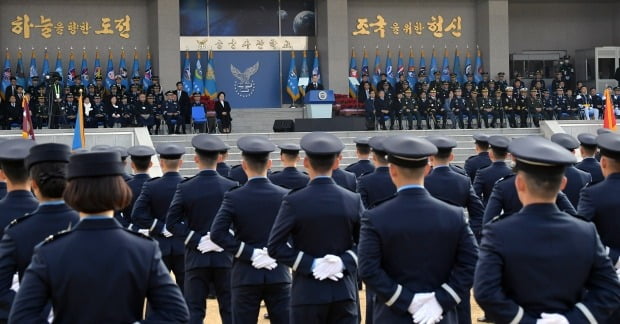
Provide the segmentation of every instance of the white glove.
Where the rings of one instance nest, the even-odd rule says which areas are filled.
[[[617,268],[616,273],[618,277],[619,282],[620,280],[620,269],[618,269]]]
[[[208,234],[202,237],[201,237],[200,241],[197,247],[198,250],[203,253],[212,252],[221,252],[224,250],[210,240],[210,233],[206,233]]]
[[[569,324],[569,322],[566,317],[560,314],[556,313],[542,313],[540,319],[537,319],[536,323],[539,324]]]
[[[258,269],[264,269],[271,270],[276,269],[277,265],[277,261],[269,256],[266,248],[261,249],[254,249],[251,259],[252,261],[252,266]]]
[[[413,299],[409,307],[408,308],[408,312],[412,314],[416,313],[425,303],[434,297],[434,293],[430,292],[431,293],[419,293],[415,294]]]
[[[173,236],[173,234],[167,230],[166,226],[164,225],[162,232],[161,232],[164,236],[164,237],[168,238]]]
[[[146,236],[150,236],[148,235],[150,234],[148,229],[139,229],[138,232]]]
[[[321,281],[328,278],[335,281],[343,277],[342,272],[344,268],[344,265],[340,257],[333,255],[327,255],[322,258],[316,259],[315,263],[315,267],[313,270],[313,274],[315,278]]]
[[[432,297],[422,305],[418,311],[413,314],[414,323],[423,324],[432,324],[440,322],[443,318],[442,314],[443,310],[441,306],[438,302],[435,296],[435,293],[432,293]]]

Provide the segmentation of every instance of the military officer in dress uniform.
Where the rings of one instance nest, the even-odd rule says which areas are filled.
[[[33,146],[25,161],[26,167],[30,173],[32,181],[32,188],[40,203],[39,207],[34,211],[12,221],[6,228],[0,244],[0,322],[6,323],[15,294],[11,287],[14,275],[17,271],[20,281],[27,267],[31,260],[34,247],[47,237],[61,231],[71,229],[79,220],[78,214],[64,203],[62,196],[66,183],[67,164],[71,154],[70,149],[67,145],[54,143],[47,143]],[[50,310],[46,313],[41,314],[41,319],[47,319]]]
[[[131,161],[130,165],[135,174],[127,183],[132,192],[132,198],[130,204],[122,211],[125,221],[129,224],[128,227],[132,228],[132,213],[135,202],[140,195],[143,186],[145,182],[151,179],[149,171],[152,166],[151,157],[157,153],[150,146],[139,145],[128,148],[127,151],[130,157]]]
[[[291,276],[288,267],[278,263],[268,253],[266,248],[272,226],[277,215],[283,198],[289,190],[273,184],[267,179],[267,171],[271,165],[269,154],[277,147],[265,137],[255,136],[244,136],[236,142],[242,153],[242,166],[249,179],[245,186],[227,192],[211,227],[211,240],[235,257],[231,271],[232,290],[232,317],[234,323],[257,323],[261,301],[264,300],[267,307],[270,323],[289,323],[290,297],[290,288]],[[234,235],[229,231],[232,227],[235,231]],[[261,206],[258,212],[256,206]]]
[[[538,90],[534,88],[530,88],[530,96],[526,98],[525,103],[529,114],[531,114],[534,127],[540,127],[540,120],[543,119],[543,110],[544,104],[541,97],[539,97]]]
[[[347,171],[354,173],[358,179],[362,174],[368,173],[374,171],[375,167],[370,160],[370,147],[368,143],[370,137],[358,137],[354,139],[356,147],[356,153],[358,160],[357,162],[351,164],[344,169]]]
[[[496,181],[512,173],[512,171],[506,164],[505,160],[508,153],[507,151],[510,140],[503,136],[490,136],[488,140],[490,148],[489,157],[492,162],[488,167],[480,169],[476,172],[473,184],[476,194],[483,200],[483,204],[486,205],[492,191],[493,186]]]
[[[299,145],[291,143],[279,144],[278,147],[281,150],[280,157],[283,168],[282,170],[271,173],[268,177],[272,183],[289,189],[296,189],[301,188],[307,185],[309,178],[307,174],[300,172],[297,168],[297,164],[300,159],[299,154],[300,149]]]
[[[174,100],[175,93],[171,91],[166,91],[167,101],[164,103],[162,108],[164,117],[167,125],[168,130],[168,134],[180,134],[181,125],[183,122],[181,115],[181,109],[178,102]]]
[[[478,154],[468,157],[464,164],[464,168],[472,183],[474,182],[475,176],[477,171],[488,166],[492,163],[489,157],[489,149],[488,136],[480,133],[475,133],[473,137],[475,144],[475,150]]]
[[[595,184],[604,180],[600,164],[595,158],[597,151],[596,136],[592,134],[587,133],[579,134],[577,138],[580,143],[580,153],[582,158],[582,161],[576,164],[577,168],[590,174],[592,178],[591,185]]]
[[[200,171],[197,175],[180,183],[170,206],[167,217],[167,227],[175,235],[185,237],[185,267],[186,271],[185,290],[185,296],[190,312],[190,323],[194,324],[203,323],[206,312],[206,300],[209,294],[210,283],[213,283],[217,297],[220,317],[223,324],[229,324],[233,322],[231,312],[231,277],[232,255],[211,241],[210,234],[210,228],[221,204],[225,193],[239,184],[222,176],[216,171],[216,164],[220,159],[221,151],[227,151],[229,147],[219,138],[213,135],[201,134],[192,138],[192,145],[195,149],[196,154],[194,159]]]
[[[156,151],[159,155],[163,176],[150,179],[144,183],[140,194],[134,204],[131,221],[140,228],[139,232],[157,239],[161,250],[162,258],[168,269],[174,273],[176,281],[180,288],[184,289],[184,277],[185,273],[183,244],[185,236],[171,233],[166,226],[166,215],[178,185],[183,179],[179,172],[182,162],[181,156],[185,153],[185,148],[177,144],[171,143],[157,145]]]
[[[304,166],[310,175],[311,181],[306,187],[291,192],[284,198],[272,229],[267,247],[269,255],[280,263],[290,266],[293,272],[293,281],[291,295],[291,322],[308,324],[319,323],[344,323],[357,324],[359,316],[357,302],[357,256],[355,248],[359,233],[360,217],[364,209],[359,195],[338,186],[331,177],[332,171],[338,167],[339,161],[338,156],[344,148],[344,144],[335,136],[327,133],[313,132],[302,137],[300,144],[306,155]],[[312,208],[308,208],[308,201],[316,203]]]
[[[562,190],[567,196],[573,205],[574,206],[578,206],[580,192],[585,187],[593,180],[590,174],[584,171],[578,169],[573,165],[565,167],[565,176],[567,180],[566,186]],[[579,142],[569,134],[561,133],[556,133],[551,136],[551,141],[560,145],[574,154],[575,150],[579,147]]]
[[[36,248],[31,263],[25,273],[11,310],[9,323],[33,323],[48,322],[40,315],[51,300],[55,322],[70,323],[90,323],[95,322],[118,323],[135,323],[143,320],[145,299],[150,306],[145,322],[172,323],[186,323],[189,317],[187,307],[179,289],[172,280],[161,259],[161,254],[156,242],[140,234],[123,228],[112,217],[115,210],[124,208],[130,202],[131,192],[120,176],[125,171],[117,151],[76,154],[70,157],[67,176],[68,182],[64,194],[65,202],[81,214],[82,219],[73,229],[51,236]]]
[[[0,143],[0,178],[7,183],[8,192],[4,198],[0,200],[0,237],[4,232],[5,227],[13,220],[35,210],[39,203],[32,193],[28,171],[25,167],[24,163],[24,159],[28,156],[30,148],[37,144],[33,141],[20,138],[5,141]]]
[[[520,212],[507,217],[498,217],[485,227],[475,276],[474,289],[475,298],[490,319],[497,323],[605,323],[609,314],[620,306],[620,283],[593,225],[560,211],[554,203],[561,186],[565,183],[564,168],[577,162],[575,157],[560,146],[541,137],[525,137],[514,140],[508,149],[516,158],[517,173],[515,183],[518,195],[524,206]]]
[[[218,159],[216,167],[216,171],[221,175],[225,177],[228,177],[231,168],[230,167],[226,162],[228,155],[229,146],[225,145],[221,151],[218,156]]]
[[[359,248],[360,273],[366,285],[376,293],[373,319],[375,323],[438,323],[459,323],[455,307],[464,300],[472,285],[477,249],[473,233],[467,223],[462,209],[443,202],[431,196],[424,187],[424,176],[429,170],[428,157],[437,153],[437,148],[426,140],[407,135],[399,135],[387,138],[383,144],[388,156],[390,177],[398,189],[396,195],[364,213]]]
[[[478,106],[480,110],[481,117],[484,122],[485,128],[489,128],[489,115],[494,115],[494,110],[493,99],[489,95],[489,90],[484,87],[481,91],[481,96],[478,100]],[[495,124],[491,124],[492,127],[495,127]]]
[[[332,177],[336,184],[353,192],[356,192],[357,188],[357,178],[355,173],[343,170],[344,169],[336,168],[332,171]],[[342,153],[339,153],[338,160],[341,161],[342,159]]]

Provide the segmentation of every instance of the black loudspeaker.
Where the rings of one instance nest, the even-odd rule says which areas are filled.
[[[276,132],[293,132],[295,128],[295,123],[293,120],[287,119],[285,120],[275,120],[273,126],[273,131]]]

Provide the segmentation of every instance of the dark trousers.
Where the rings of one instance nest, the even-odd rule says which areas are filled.
[[[181,127],[180,123],[184,122],[183,121],[181,117],[177,115],[168,115],[166,118],[166,123],[168,130],[168,134],[174,134],[176,130],[176,132],[180,132],[180,127]]]
[[[274,324],[288,324],[290,311],[290,283],[281,283],[279,284],[253,285],[249,286],[232,287],[232,318],[234,324],[257,323],[259,314],[261,300],[265,300],[270,322]]]
[[[525,128],[528,127],[528,121],[527,123],[528,115],[528,111],[524,108],[520,110],[519,109],[518,114],[520,118],[520,126],[521,128]]]
[[[374,313],[373,308],[374,310],[375,295],[373,291],[368,288],[368,286],[366,286],[366,300],[365,323],[368,324],[373,324]]]
[[[458,319],[458,323],[461,324],[471,324],[471,314],[470,295],[470,291],[467,291],[461,302],[462,303],[457,304],[456,308]]]
[[[218,306],[222,324],[232,324],[231,305],[231,289],[230,268],[197,268],[186,271],[185,282],[185,289],[184,293],[190,314],[190,324],[202,324],[204,320],[206,312],[206,301],[209,294],[210,283],[213,282],[217,296]]]
[[[162,256],[162,260],[168,269],[170,271],[174,273],[175,279],[177,284],[183,292],[184,288],[185,270],[185,265],[184,254],[179,255],[172,255]]]
[[[299,305],[291,307],[291,324],[359,324],[357,303],[352,300],[343,301],[333,302],[328,304],[308,305]]]

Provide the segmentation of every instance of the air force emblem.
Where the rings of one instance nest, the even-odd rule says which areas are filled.
[[[237,79],[234,83],[234,88],[237,95],[241,97],[246,98],[252,96],[255,90],[256,86],[255,82],[251,79],[253,75],[257,73],[260,66],[260,62],[256,62],[256,64],[246,69],[243,73],[239,71],[239,69],[232,65],[230,66],[232,75]]]

